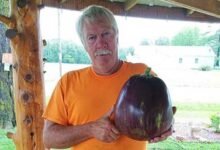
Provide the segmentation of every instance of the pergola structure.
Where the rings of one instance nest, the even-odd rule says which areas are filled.
[[[13,139],[17,150],[41,150],[45,149],[42,140],[43,118],[41,117],[44,109],[45,98],[44,89],[43,71],[42,46],[43,44],[39,30],[40,29],[39,16],[40,9],[45,6],[74,10],[80,10],[89,5],[94,4],[102,5],[112,10],[114,14],[118,15],[151,18],[192,21],[209,22],[220,22],[220,0],[140,0],[10,0],[11,11],[9,17],[7,16],[0,15],[0,21],[6,25],[8,29],[6,33],[7,38],[9,38],[13,56],[13,67],[14,95],[17,126],[16,133],[8,133],[9,138]]]
[[[84,8],[89,5],[94,4],[102,5],[110,9],[114,14],[118,15],[138,17],[151,18],[165,19],[170,20],[175,19],[173,20],[195,21],[216,22],[220,22],[220,0],[199,0],[201,1],[195,0],[73,0],[43,0],[43,4],[46,6],[66,9],[75,10],[80,10]]]

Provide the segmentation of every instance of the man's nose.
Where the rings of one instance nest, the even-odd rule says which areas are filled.
[[[104,36],[103,38],[101,35],[97,37],[97,41],[96,42],[97,46],[99,46],[100,48],[104,48],[102,47],[106,48],[107,46],[107,42],[105,38],[104,40]]]

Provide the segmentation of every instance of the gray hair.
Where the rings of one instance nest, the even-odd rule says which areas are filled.
[[[83,25],[86,19],[87,20],[90,22],[93,22],[100,18],[101,17],[105,18],[105,19],[111,23],[113,29],[115,30],[116,34],[118,34],[118,28],[117,23],[112,12],[108,9],[102,6],[95,5],[91,5],[84,9],[76,24],[76,29],[79,36],[82,42],[84,41],[83,32]]]

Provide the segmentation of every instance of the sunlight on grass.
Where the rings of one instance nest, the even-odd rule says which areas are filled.
[[[7,138],[6,134],[8,131],[0,129],[0,150],[15,150],[15,146],[12,140]]]
[[[171,138],[168,138],[168,139],[162,142],[157,143],[149,144],[148,149],[151,150],[219,150],[220,146],[220,143],[214,142],[208,142],[210,143],[202,142],[183,142],[177,141]]]
[[[218,112],[220,112],[220,104],[210,103],[189,103],[177,102],[179,103],[174,103],[175,106],[177,106],[177,111],[175,115],[176,122],[177,121],[183,121],[184,119],[189,120],[195,120],[193,121],[199,120],[208,124],[210,123],[210,119],[211,115],[216,114]]]

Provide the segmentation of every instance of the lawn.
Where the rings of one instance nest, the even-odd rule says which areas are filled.
[[[0,150],[15,150],[15,145],[14,147],[13,141],[7,138],[6,133],[9,131],[13,131],[11,130],[6,130],[8,131],[1,129],[0,130]]]
[[[191,102],[187,103],[181,102],[175,102],[173,105],[177,106],[177,112],[175,116],[176,120],[178,121],[182,119],[193,120],[199,120],[204,122],[209,123],[210,119],[210,116],[218,112],[220,112],[220,103],[203,103]]]
[[[164,141],[159,143],[149,144],[148,149],[151,150],[219,150],[220,148],[220,142],[216,143],[218,142],[205,143],[199,142],[183,142],[177,141],[171,138],[168,139]]]

